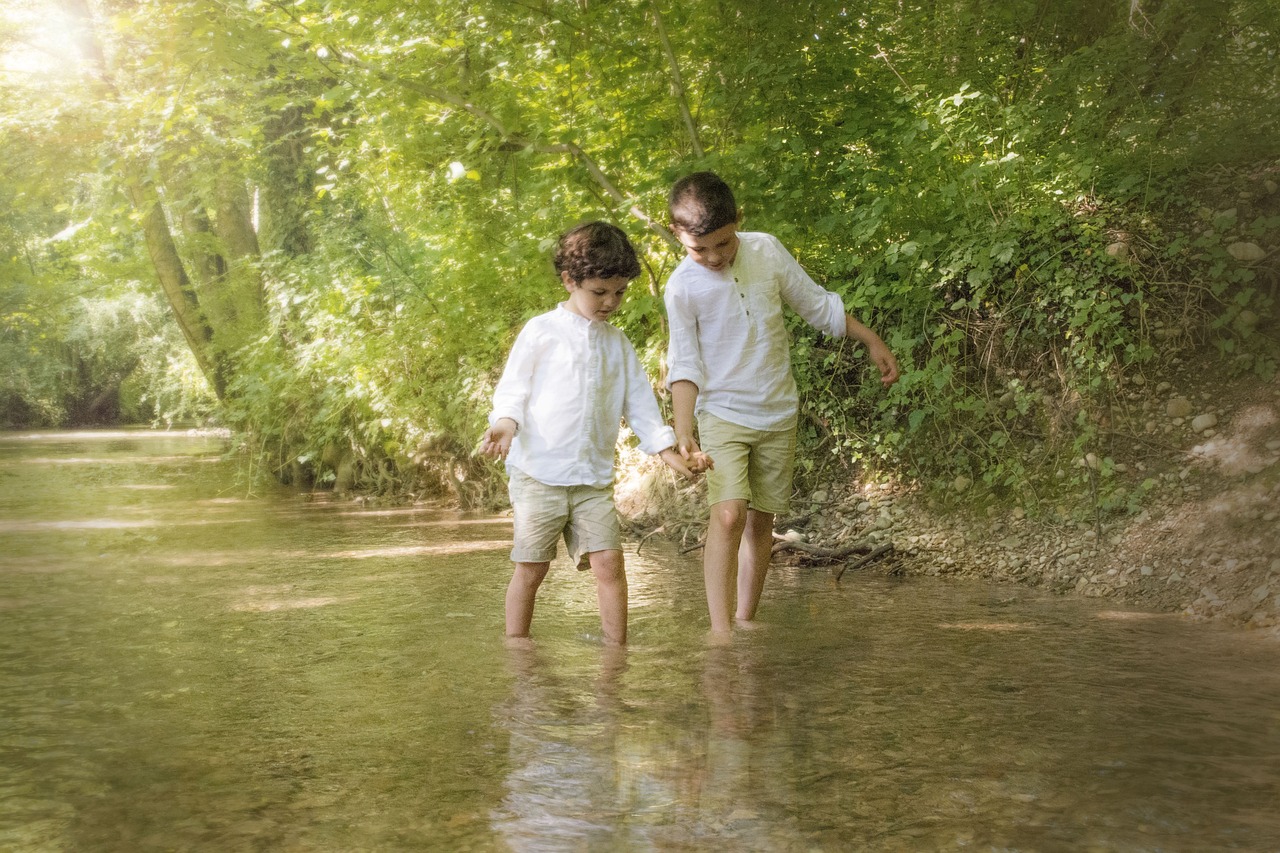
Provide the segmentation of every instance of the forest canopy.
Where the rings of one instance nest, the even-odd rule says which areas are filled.
[[[521,322],[559,300],[548,256],[556,235],[581,220],[606,218],[625,228],[641,252],[644,269],[618,316],[659,386],[666,341],[660,289],[679,257],[664,226],[666,188],[689,170],[715,169],[737,189],[749,229],[773,232],[897,352],[905,378],[885,393],[860,352],[795,325],[795,368],[802,395],[802,473],[858,464],[933,483],[964,477],[1019,498],[1043,467],[1107,449],[1106,418],[1124,379],[1142,375],[1168,350],[1216,352],[1228,371],[1270,375],[1276,367],[1277,236],[1280,232],[1280,11],[1275,0],[944,0],[791,3],[558,0],[393,3],[380,0],[9,0],[0,18],[0,350],[3,423],[10,428],[124,422],[227,425],[257,463],[289,482],[480,500],[487,472],[472,456],[498,370]]]

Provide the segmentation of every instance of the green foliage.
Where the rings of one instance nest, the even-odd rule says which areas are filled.
[[[548,258],[556,235],[577,221],[606,217],[626,227],[647,266],[618,317],[656,376],[666,343],[659,287],[678,257],[634,212],[662,221],[669,182],[693,168],[716,168],[736,187],[750,228],[776,232],[813,274],[886,339],[907,369],[888,392],[852,346],[794,327],[809,476],[857,463],[946,488],[1035,504],[1059,491],[1118,512],[1137,504],[1145,487],[1126,478],[1114,442],[1123,382],[1159,370],[1163,350],[1210,346],[1237,371],[1275,371],[1275,246],[1280,228],[1274,141],[1280,131],[1280,32],[1270,0],[965,4],[837,3],[763,4],[575,3],[234,2],[130,0],[97,20],[109,86],[72,63],[38,72],[0,110],[0,267],[8,422],[63,423],[80,400],[118,384],[123,408],[164,422],[202,415],[209,402],[190,350],[139,293],[159,280],[118,177],[142,174],[155,188],[212,341],[205,344],[229,381],[220,413],[278,476],[304,482],[483,501],[493,480],[471,455],[497,374],[520,323],[561,298]],[[32,29],[40,0],[20,0],[4,27]],[[668,58],[654,16],[661,15],[674,55]],[[81,230],[49,243],[71,223]]]

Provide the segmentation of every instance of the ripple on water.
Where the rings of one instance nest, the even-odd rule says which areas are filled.
[[[3,443],[3,453],[94,461],[8,466],[0,567],[0,847],[19,849],[470,849],[1039,850],[1280,849],[1280,648],[1256,636],[1029,590],[932,579],[895,579],[776,567],[756,627],[723,646],[708,645],[700,558],[650,540],[640,556],[628,547],[631,644],[621,651],[601,645],[593,578],[558,559],[537,598],[533,642],[512,648],[501,642],[511,522],[418,507],[360,508],[341,502],[245,496],[228,464],[189,466],[181,446],[127,435]],[[131,465],[99,462],[116,453]]]

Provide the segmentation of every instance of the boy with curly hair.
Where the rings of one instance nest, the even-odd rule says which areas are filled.
[[[684,457],[675,450],[675,433],[663,420],[651,386],[625,333],[607,322],[620,305],[631,280],[640,275],[640,264],[625,232],[606,222],[590,222],[570,230],[559,239],[554,265],[569,296],[553,310],[531,319],[519,333],[496,389],[480,452],[506,460],[514,519],[512,559],[516,566],[506,594],[505,619],[508,639],[528,639],[536,594],[556,553],[557,540],[563,535],[571,560],[581,568],[589,566],[595,578],[602,629],[606,644],[623,645],[627,635],[627,588],[618,517],[613,501],[614,456],[621,418],[625,418],[644,452],[659,455],[672,470],[689,479],[709,463],[701,453]]]

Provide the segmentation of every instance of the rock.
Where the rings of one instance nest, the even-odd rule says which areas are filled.
[[[1203,432],[1216,426],[1218,422],[1218,418],[1216,414],[1210,412],[1199,415],[1193,419],[1191,426],[1192,430],[1198,433]]]
[[[1128,244],[1119,241],[1108,245],[1105,250],[1107,255],[1120,261],[1127,261],[1130,254],[1130,250]]]
[[[1188,399],[1182,396],[1178,396],[1171,399],[1166,406],[1166,412],[1169,417],[1176,418],[1183,418],[1191,414],[1193,410],[1192,405]]]
[[[1250,330],[1256,327],[1260,318],[1255,312],[1246,309],[1241,311],[1234,321],[1237,328],[1243,331]]]
[[[785,541],[794,542],[805,542],[806,538],[804,534],[794,529],[789,529],[781,536]]]
[[[952,484],[953,489],[958,493],[962,493],[968,490],[972,484],[972,479],[964,475],[960,475],[955,478]]]
[[[1255,262],[1264,259],[1267,253],[1259,246],[1256,243],[1241,241],[1230,244],[1227,248],[1227,252],[1235,259],[1242,262]]]
[[[825,503],[828,498],[828,493],[824,490],[820,490],[815,492],[814,492],[811,499],[813,503],[820,504]]]

